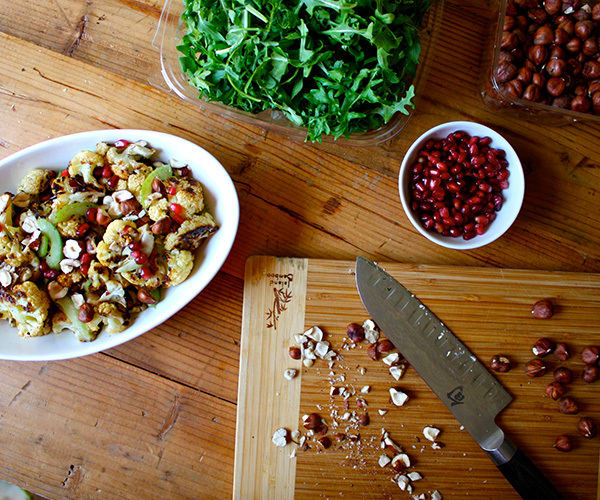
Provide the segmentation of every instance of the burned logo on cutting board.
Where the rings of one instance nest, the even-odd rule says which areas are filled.
[[[266,275],[269,280],[268,284],[273,287],[273,294],[274,294],[272,307],[266,312],[267,328],[277,329],[277,326],[281,313],[287,309],[287,305],[292,299],[293,294],[290,286],[294,276],[292,273],[284,274],[267,273]]]

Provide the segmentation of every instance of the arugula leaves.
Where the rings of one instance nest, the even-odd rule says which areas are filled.
[[[255,114],[267,109],[280,110],[295,124],[307,128],[307,140],[320,141],[322,135],[345,136],[378,128],[389,121],[396,112],[408,114],[406,107],[412,105],[414,89],[410,82],[416,71],[420,50],[418,28],[432,0],[183,0],[185,8],[182,16],[188,30],[179,47],[181,68],[191,82],[199,91],[199,97],[218,102]]]

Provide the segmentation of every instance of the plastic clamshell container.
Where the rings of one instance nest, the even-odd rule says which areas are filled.
[[[160,67],[163,82],[151,77],[150,83],[160,89],[172,92],[183,100],[210,112],[217,113],[225,117],[237,119],[284,135],[293,140],[302,141],[306,140],[306,130],[291,123],[282,112],[274,110],[265,110],[258,114],[253,114],[213,101],[209,102],[199,98],[199,91],[189,83],[179,64],[180,53],[177,48],[186,32],[186,27],[181,18],[184,9],[183,0],[166,0],[162,10],[157,29],[152,45],[159,51]],[[440,24],[445,0],[434,0],[424,19],[420,32],[421,49],[420,60],[413,83],[416,96],[412,101],[415,105],[424,86]],[[337,141],[344,141],[344,145],[357,146],[377,145],[393,138],[407,125],[415,109],[408,107],[409,115],[398,113],[384,126],[374,130],[359,134],[351,134],[347,139],[342,137]],[[322,142],[336,142],[332,136],[322,136]]]
[[[483,65],[484,70],[481,95],[486,106],[496,110],[505,110],[515,113],[521,118],[528,120],[544,120],[544,125],[559,126],[571,122],[600,122],[600,115],[578,112],[550,105],[513,97],[505,91],[497,80],[495,74],[498,65],[501,49],[501,42],[508,0],[498,0],[499,12],[496,25],[492,23],[490,41],[485,51]],[[594,3],[589,1],[584,3]]]

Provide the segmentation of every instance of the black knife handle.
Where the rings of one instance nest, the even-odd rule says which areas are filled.
[[[535,466],[524,453],[517,449],[506,439],[499,449],[488,453],[499,469],[505,477],[524,500],[563,500],[562,496],[549,481]],[[514,449],[514,454],[512,453],[508,456],[504,453],[500,452],[501,448],[502,451]],[[503,454],[506,460],[501,459]]]

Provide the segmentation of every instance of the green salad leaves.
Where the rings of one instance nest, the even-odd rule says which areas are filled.
[[[180,60],[183,71],[192,85],[199,89],[201,97],[255,114],[267,109],[280,110],[293,124],[307,128],[307,139],[314,141],[329,133],[336,138],[375,129],[388,122],[396,112],[407,114],[406,106],[411,105],[415,90],[410,82],[415,73],[420,51],[418,28],[432,0],[184,0],[185,9],[182,16],[188,30],[178,49],[183,55]]]

